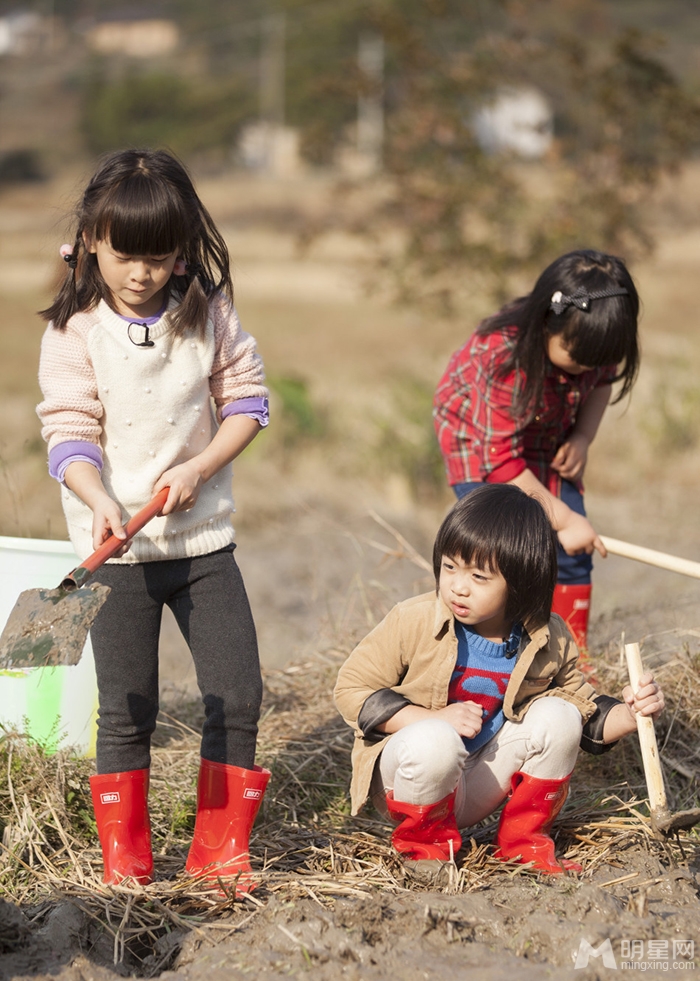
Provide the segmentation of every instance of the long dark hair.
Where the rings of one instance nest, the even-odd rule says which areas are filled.
[[[58,329],[64,329],[71,316],[77,312],[94,308],[102,298],[113,306],[110,291],[102,279],[95,255],[87,251],[84,238],[109,242],[114,250],[125,255],[156,256],[177,252],[187,265],[185,275],[170,277],[167,294],[176,296],[181,302],[171,315],[171,329],[179,336],[191,329],[202,335],[207,321],[209,298],[219,290],[233,300],[228,250],[210,215],[200,200],[185,166],[168,151],[142,149],[115,152],[103,159],[76,208],[76,229],[72,257],[75,267],[70,269],[52,304],[40,314]]]
[[[458,501],[443,521],[436,538],[433,551],[433,565],[437,586],[443,557],[462,559],[465,563],[498,572],[504,577],[507,587],[506,619],[512,624],[522,623],[531,628],[538,628],[548,623],[557,575],[557,538],[542,504],[513,484],[494,483],[482,485]]]
[[[591,368],[624,364],[614,381],[623,381],[614,403],[628,394],[635,382],[639,366],[637,327],[639,300],[634,282],[621,259],[593,250],[578,250],[559,257],[543,271],[529,295],[516,299],[479,325],[477,332],[485,335],[507,327],[515,328],[514,347],[498,371],[501,378],[520,368],[525,377],[513,407],[515,415],[528,417],[536,411],[540,402],[547,365],[547,339],[559,335],[573,361]],[[592,300],[585,311],[571,305],[558,314],[551,308],[552,297],[558,290],[569,297],[584,289],[590,294],[616,287],[626,288],[627,294]]]

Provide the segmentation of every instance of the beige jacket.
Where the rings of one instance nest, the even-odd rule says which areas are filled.
[[[399,603],[354,650],[340,669],[334,693],[335,704],[343,718],[356,732],[352,756],[351,812],[356,815],[367,800],[375,763],[388,737],[377,742],[366,739],[358,725],[358,717],[367,698],[376,691],[391,688],[414,704],[437,711],[447,704],[448,688],[457,657],[457,641],[453,616],[439,596],[432,592]],[[596,712],[595,689],[585,681],[577,666],[578,650],[561,617],[553,614],[547,626],[534,630],[521,646],[505,693],[503,709],[506,720],[520,721],[534,700],[546,696],[560,697],[575,704],[585,722]]]

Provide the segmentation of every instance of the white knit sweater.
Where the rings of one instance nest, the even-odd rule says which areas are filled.
[[[214,411],[237,399],[266,396],[263,367],[252,337],[241,330],[236,311],[225,297],[217,296],[210,303],[210,317],[202,341],[191,335],[179,340],[170,333],[167,312],[149,331],[155,346],[141,349],[128,340],[128,324],[102,301],[95,310],[75,314],[62,332],[49,325],[42,340],[39,379],[45,400],[36,408],[50,449],[64,441],[83,440],[101,447],[104,462],[102,481],[109,495],[121,504],[125,521],[152,498],[154,484],[166,470],[195,456],[209,444],[219,427]],[[229,464],[203,486],[194,509],[153,519],[135,538],[129,551],[116,562],[130,563],[204,555],[225,546],[234,540],[230,516],[234,509]],[[92,511],[68,488],[62,485],[62,502],[72,543],[81,560],[92,552]]]

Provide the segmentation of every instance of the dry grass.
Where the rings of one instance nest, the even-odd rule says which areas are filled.
[[[60,903],[73,903],[92,924],[117,963],[142,976],[153,976],[167,967],[187,935],[216,942],[237,931],[275,896],[287,901],[303,897],[329,907],[337,899],[426,887],[409,879],[389,844],[388,825],[370,814],[350,819],[347,797],[352,734],[333,710],[330,692],[344,652],[329,651],[266,676],[266,694],[258,757],[273,773],[252,840],[253,864],[261,883],[254,895],[236,896],[235,889],[204,891],[182,872],[193,824],[199,734],[185,719],[196,722],[199,707],[180,705],[179,718],[161,717],[154,754],[150,797],[157,882],[145,887],[104,886],[100,881],[101,861],[89,800],[91,762],[61,754],[49,756],[21,737],[7,734],[0,748],[0,819],[4,827],[0,874],[1,892],[38,922]],[[556,829],[561,851],[584,866],[583,878],[609,886],[639,877],[625,870],[625,851],[642,848],[676,864],[699,846],[695,831],[661,843],[653,834],[647,816],[642,771],[634,738],[609,755],[580,759],[567,808]],[[665,723],[659,727],[659,740],[669,771],[669,802],[673,811],[697,802],[697,753],[694,748],[699,711],[700,656],[687,639],[668,654],[674,640],[668,635],[656,657],[668,704]],[[450,894],[472,892],[505,883],[514,876],[534,875],[518,865],[498,862],[491,854],[493,819],[466,836],[460,866],[439,889]],[[619,665],[600,655],[594,664],[603,689],[616,693],[624,682]],[[6,948],[22,942],[23,934],[10,923],[8,936],[0,936]]]

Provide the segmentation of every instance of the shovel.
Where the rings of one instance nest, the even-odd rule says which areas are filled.
[[[700,809],[690,809],[671,814],[667,802],[653,718],[637,714],[636,719],[642,757],[651,813],[651,824],[654,831],[666,836],[692,827],[700,822]],[[628,644],[624,648],[627,662],[630,684],[635,693],[639,687],[639,680],[643,673],[643,668],[639,644]]]
[[[125,524],[126,540],[112,535],[80,565],[66,575],[56,589],[31,589],[23,591],[12,610],[0,638],[0,669],[76,664],[80,660],[89,630],[110,591],[110,587],[99,584],[85,585],[90,576],[98,569],[153,518],[161,511],[167,499],[169,488],[164,488]]]

